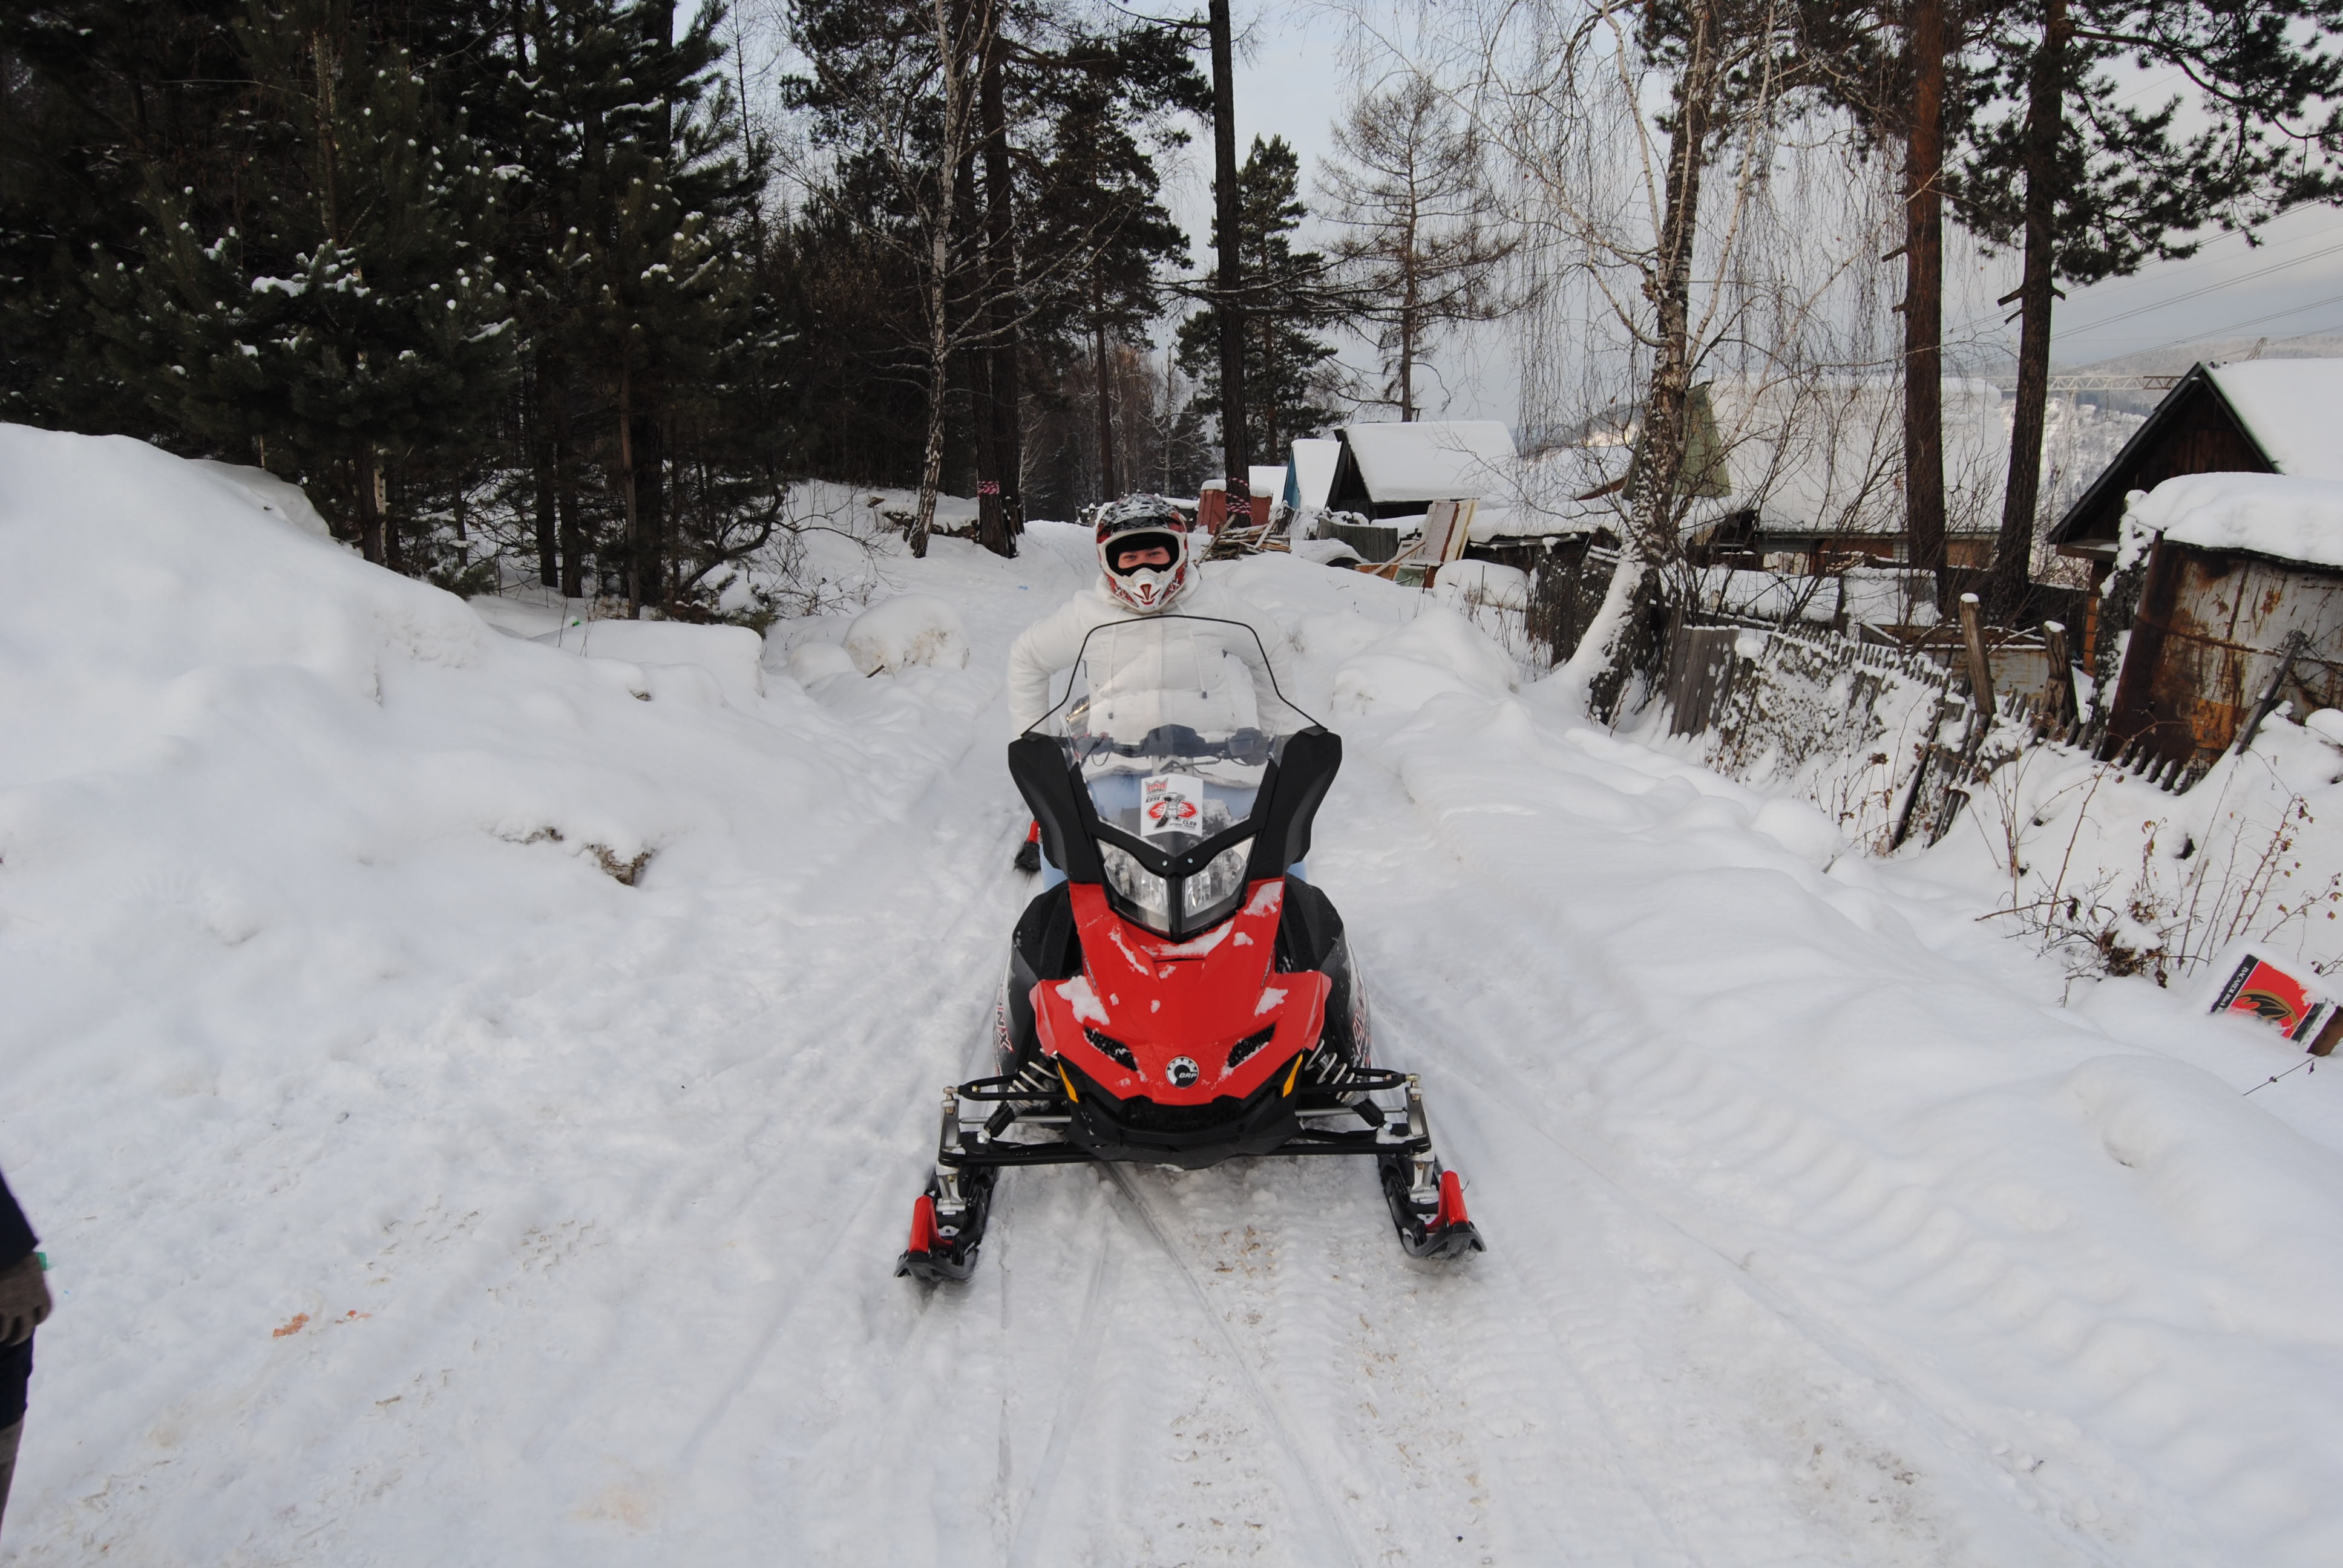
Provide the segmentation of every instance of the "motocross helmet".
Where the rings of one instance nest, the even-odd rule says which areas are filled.
[[[1189,518],[1171,501],[1158,495],[1139,494],[1107,504],[1095,515],[1096,543],[1105,587],[1113,597],[1141,614],[1159,612],[1179,595],[1192,579]],[[1168,564],[1138,566],[1127,570],[1117,566],[1118,559],[1133,549],[1164,548],[1170,557]]]

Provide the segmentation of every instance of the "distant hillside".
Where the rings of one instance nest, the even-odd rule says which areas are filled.
[[[2255,358],[2343,357],[2343,336],[2330,334],[2278,339],[2247,337],[2205,339],[2187,344],[2147,350],[2079,365],[2055,366],[2055,374],[2100,374],[2111,376],[2183,374],[2197,362],[2217,362]]]
[[[2240,337],[2208,338],[2078,364],[2054,363],[2053,375],[2123,377],[2180,376],[2199,362],[2217,363],[2258,358],[2343,357],[2343,335],[2323,334],[2283,338]],[[2153,410],[2164,394],[2152,390],[2117,390],[2078,393],[2077,400],[2119,412],[2144,415]],[[2006,361],[1984,371],[1984,376],[2006,391],[2015,387],[2015,365]]]

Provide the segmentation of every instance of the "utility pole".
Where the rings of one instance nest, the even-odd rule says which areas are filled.
[[[1913,97],[1906,160],[1904,327],[1906,508],[1909,565],[1936,577],[1938,605],[1946,599],[1945,498],[1941,412],[1942,215],[1943,109],[1946,77],[1946,0],[1910,0],[1908,39],[1912,68]]]
[[[1209,14],[1214,96],[1214,184],[1219,284],[1214,300],[1221,360],[1221,411],[1224,471],[1230,520],[1250,516],[1250,457],[1244,384],[1241,220],[1234,119],[1232,47],[1230,0],[1210,0]]]

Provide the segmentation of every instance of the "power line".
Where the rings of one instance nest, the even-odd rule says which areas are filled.
[[[2156,352],[2193,341],[2215,337],[2288,316],[2330,305],[2343,303],[2343,293],[2216,328],[2190,334],[2146,348],[2130,351],[2133,356]],[[2293,339],[2343,328],[2343,323],[2333,327],[2306,329],[2288,336]]]
[[[2100,295],[2166,282],[2176,276],[2229,262],[2232,258],[2222,254],[2174,264],[2153,274],[2137,274],[2088,286]],[[2332,229],[2313,230],[2271,244],[2274,252],[2310,239],[2324,238],[2338,231]],[[2250,236],[2249,229],[2226,231],[2205,241],[2202,248],[2209,250],[2227,238]],[[2273,216],[2263,227],[2272,226],[2306,204],[2298,204]]]
[[[2232,278],[2205,285],[2163,300],[2135,307],[2086,326],[2066,327],[2066,331],[2077,337],[2138,316],[2154,312],[2308,262],[2343,252],[2343,242],[2287,261],[2274,263]]]

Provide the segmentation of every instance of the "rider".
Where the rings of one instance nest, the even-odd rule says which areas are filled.
[[[1136,721],[1141,730],[1156,723],[1180,723],[1204,732],[1252,727],[1277,704],[1273,674],[1259,641],[1243,630],[1260,613],[1221,584],[1204,578],[1192,552],[1192,522],[1177,505],[1161,496],[1139,493],[1108,504],[1095,517],[1095,539],[1101,574],[1093,584],[1019,636],[1010,653],[1008,691],[1012,724],[1021,732],[1041,721],[1052,710],[1051,678],[1081,659],[1093,694],[1093,726],[1104,716],[1096,711],[1098,694],[1138,684],[1147,672],[1131,666],[1140,658],[1164,657],[1161,643],[1131,638],[1092,638],[1085,655],[1084,641],[1098,628],[1166,614],[1203,618],[1182,641],[1183,651],[1239,660],[1252,675],[1248,682],[1192,678],[1145,695],[1143,716],[1120,716],[1116,728]],[[1038,847],[1030,839],[1018,862],[1028,870],[1038,866]],[[1127,709],[1132,695],[1126,689],[1117,702]],[[1212,621],[1239,623],[1215,630]]]
[[[1249,625],[1259,612],[1221,585],[1203,577],[1191,552],[1192,523],[1175,504],[1158,495],[1140,493],[1102,507],[1095,521],[1096,548],[1101,569],[1097,582],[1020,635],[1009,654],[1009,700],[1013,726],[1021,732],[1041,720],[1051,709],[1051,678],[1081,658],[1084,640],[1098,627],[1168,613]],[[1228,635],[1211,638],[1212,646],[1248,666],[1257,699],[1252,705],[1232,692],[1217,694],[1208,711],[1178,719],[1198,729],[1233,729],[1255,721],[1242,711],[1246,707],[1266,713],[1274,700],[1273,675],[1256,639],[1231,627]],[[1088,661],[1093,689],[1110,685],[1116,671],[1098,668],[1103,647],[1094,641]],[[1214,718],[1234,719],[1216,726]]]

